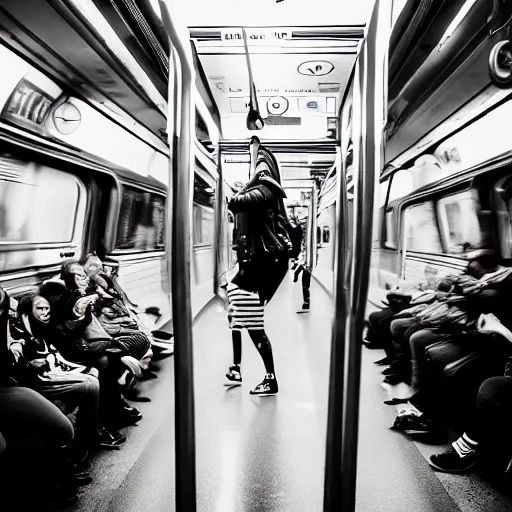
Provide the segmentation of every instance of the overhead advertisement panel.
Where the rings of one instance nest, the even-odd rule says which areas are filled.
[[[252,45],[256,44],[261,45],[274,45],[279,42],[282,41],[292,40],[292,31],[287,29],[250,28],[246,28],[246,32],[248,44]],[[242,28],[227,28],[221,30],[222,43],[234,46],[244,46]]]

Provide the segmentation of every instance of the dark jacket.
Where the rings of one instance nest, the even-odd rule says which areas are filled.
[[[235,216],[234,249],[238,252],[239,262],[243,262],[269,254],[285,255],[291,253],[291,244],[287,230],[288,224],[283,201],[286,196],[281,186],[272,178],[261,172],[256,174],[254,179],[238,194],[232,198],[228,206]]]

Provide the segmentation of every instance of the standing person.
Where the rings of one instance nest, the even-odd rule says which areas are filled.
[[[239,270],[227,287],[230,327],[234,333],[233,337],[234,355],[234,364],[230,367],[226,377],[230,383],[241,384],[242,380],[240,367],[241,355],[241,330],[246,328],[264,363],[266,374],[262,382],[251,391],[251,395],[268,396],[277,394],[278,389],[271,343],[264,330],[264,307],[272,298],[282,281],[288,269],[288,263],[292,247],[289,232],[289,224],[283,200],[286,195],[281,185],[277,163],[273,155],[265,149],[259,148],[254,175],[242,190],[231,199],[228,208],[235,215],[234,248],[237,253]]]
[[[307,236],[307,230],[305,224],[301,224],[302,236],[300,257],[299,257],[294,268],[294,282],[296,283],[301,273],[302,273],[302,284],[303,304],[301,309],[296,313],[308,313],[310,309],[310,287],[311,283],[312,267],[307,263],[308,259],[306,254],[307,248],[306,238]]]

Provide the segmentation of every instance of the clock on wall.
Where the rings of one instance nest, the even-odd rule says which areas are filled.
[[[52,116],[55,127],[62,135],[69,135],[77,130],[81,122],[81,113],[77,107],[69,101],[66,101],[55,108]]]

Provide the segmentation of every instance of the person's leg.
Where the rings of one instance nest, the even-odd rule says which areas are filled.
[[[261,357],[265,367],[266,373],[265,379],[250,393],[254,395],[267,396],[272,395],[277,393],[278,389],[277,381],[275,375],[274,363],[271,343],[264,330],[248,330],[251,338]]]
[[[44,440],[45,444],[56,447],[68,446],[74,437],[74,429],[68,418],[52,403],[34,390],[23,387],[14,386],[12,387],[0,387],[0,429],[7,439],[12,436],[17,438],[28,439]]]
[[[418,321],[414,318],[405,318],[403,319],[396,319],[391,322],[390,327],[390,331],[392,339],[393,354],[393,358],[390,369],[384,382],[393,385],[408,380],[410,372],[410,366],[409,335],[413,330],[418,328]]]
[[[233,356],[233,364],[229,368],[226,377],[225,386],[233,386],[240,385],[242,381],[240,365],[241,364],[242,344],[242,334],[240,330],[231,329],[232,336]]]
[[[76,436],[85,447],[90,448],[95,448],[98,440],[99,416],[99,382],[97,378],[91,375],[85,374],[68,374],[63,376],[63,381],[53,381],[41,383],[36,387],[37,391],[50,400],[59,400],[68,401],[74,405],[78,406],[76,429]]]
[[[241,331],[236,330],[232,330],[232,334],[233,356],[233,364],[238,366],[241,364],[242,348],[242,336]]]
[[[413,333],[409,339],[409,343],[411,354],[411,369],[412,373],[411,382],[411,386],[416,390],[420,390],[426,379],[426,365],[427,359],[426,354],[427,348],[437,342],[442,341],[447,336],[427,329],[423,329]]]
[[[9,487],[9,492],[0,492],[0,507],[10,511],[13,506],[24,508],[24,499],[30,500],[30,495],[35,492],[38,496],[38,505],[42,506],[42,502],[49,501],[67,506],[76,502],[76,483],[73,479],[74,468],[68,457],[70,444],[74,436],[74,430],[70,421],[54,404],[32,389],[16,386],[2,387],[0,389],[0,430],[5,437],[7,450],[1,457],[1,470],[8,472],[1,477],[4,484]],[[81,475],[83,483],[86,476],[91,481],[90,475]],[[27,503],[27,509],[32,509],[34,503]],[[11,483],[11,477],[13,472],[17,475]],[[18,463],[23,471],[19,474]]]
[[[472,417],[463,435],[454,442],[451,449],[443,453],[431,456],[431,465],[438,470],[449,472],[462,472],[471,468],[475,462],[475,453],[480,442],[489,440],[491,436],[498,436],[509,429],[512,422],[512,377],[503,376],[490,378],[484,381],[480,388],[476,399]]]
[[[303,273],[302,279],[302,283],[303,297],[304,305],[303,307],[307,305],[308,310],[310,306],[310,292],[311,276],[311,272],[307,269],[305,269]]]
[[[248,330],[249,334],[263,361],[265,368],[267,374],[275,374],[274,363],[272,349],[270,341],[266,334],[264,330]]]
[[[117,379],[117,373],[111,362],[110,358],[105,355],[100,355],[95,360],[93,366],[98,369],[99,375],[100,390],[99,405],[99,422],[100,426],[105,427],[112,433],[121,428],[128,426],[133,425],[142,419],[142,416],[138,410],[129,406],[122,398],[121,392]]]

